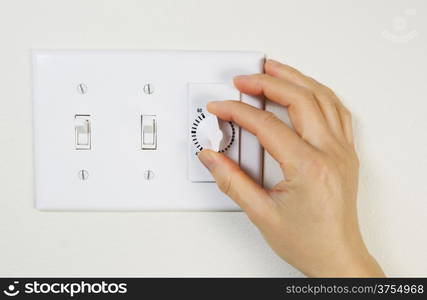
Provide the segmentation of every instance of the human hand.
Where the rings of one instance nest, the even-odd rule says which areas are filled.
[[[359,165],[353,142],[351,114],[342,104],[332,90],[292,68],[269,59],[265,65],[265,74],[258,74],[236,77],[234,81],[236,87],[243,93],[254,95],[261,95],[288,108],[288,113],[296,131],[290,128],[272,113],[263,111],[238,101],[209,102],[207,109],[222,119],[232,121],[256,135],[262,145],[280,165],[285,178],[270,190],[264,189],[243,172],[237,164],[222,154],[209,150],[204,150],[197,155],[213,175],[220,189],[235,201],[247,214],[277,254],[289,263],[309,276],[324,277],[367,277],[384,276],[383,272],[366,248],[360,233],[357,216],[357,193]]]

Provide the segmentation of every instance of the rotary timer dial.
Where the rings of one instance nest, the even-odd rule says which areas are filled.
[[[235,140],[236,131],[233,123],[228,121],[223,121],[208,113],[205,113],[202,108],[198,108],[196,117],[193,121],[191,128],[191,136],[193,144],[196,149],[196,155],[205,148],[214,150],[220,152],[227,152],[233,144]]]

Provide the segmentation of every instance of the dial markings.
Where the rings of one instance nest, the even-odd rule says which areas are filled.
[[[197,154],[204,149],[203,147],[197,139],[197,131],[202,121],[206,118],[205,114],[201,111],[198,111],[199,113],[194,120],[190,131],[193,139],[192,139],[194,146],[199,150],[195,152],[195,155],[199,155]],[[229,143],[223,148],[218,151],[219,152],[223,153],[230,149],[230,148],[233,144],[235,140],[235,129],[234,124],[230,121],[227,123],[230,125],[231,129],[231,137]]]

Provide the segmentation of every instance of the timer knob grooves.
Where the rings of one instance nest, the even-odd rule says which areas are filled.
[[[191,125],[191,136],[193,144],[196,149],[196,155],[205,148],[210,149],[214,149],[214,146],[212,144],[212,128],[210,128],[209,119],[214,117],[207,117],[201,110],[196,117]],[[219,129],[222,133],[222,138],[219,143],[219,148],[218,152],[225,152],[231,147],[235,140],[235,135],[236,133],[234,123],[227,121],[217,120]]]

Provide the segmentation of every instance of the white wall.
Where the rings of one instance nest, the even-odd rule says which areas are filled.
[[[362,168],[359,203],[360,219],[368,246],[377,257],[389,276],[427,276],[427,185],[425,181],[427,166],[427,83],[426,1],[347,1],[222,0],[208,1],[174,0],[116,1],[0,0],[0,276],[284,276],[300,274],[276,257],[266,245],[258,232],[241,213],[43,213],[33,209],[30,49],[143,49],[258,50],[297,67],[335,89],[355,115]],[[383,37],[382,32],[387,29],[393,34],[392,17],[404,15],[408,23],[403,33],[416,30],[417,36],[404,43],[397,43]],[[281,176],[273,164],[267,159],[266,174],[271,183]],[[405,9],[416,9],[406,14]]]

